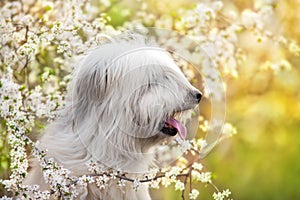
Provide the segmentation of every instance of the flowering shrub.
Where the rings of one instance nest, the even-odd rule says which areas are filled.
[[[116,180],[119,186],[123,187],[125,182],[131,182],[134,189],[138,190],[140,184],[149,183],[151,188],[168,187],[172,185],[177,190],[181,191],[183,200],[188,192],[189,199],[197,199],[201,193],[194,187],[196,182],[210,185],[217,190],[211,197],[217,200],[228,199],[231,192],[227,189],[220,192],[212,182],[213,176],[201,163],[203,156],[203,150],[208,144],[205,138],[198,137],[181,143],[186,152],[174,165],[132,178],[127,177],[125,172],[97,165],[92,161],[86,164],[91,173],[80,177],[71,176],[71,172],[50,159],[46,159],[46,149],[38,149],[37,142],[33,139],[37,132],[41,132],[46,123],[55,119],[58,115],[57,111],[64,106],[64,100],[67,86],[71,78],[72,69],[85,52],[89,49],[99,45],[107,39],[107,35],[115,35],[126,30],[141,29],[151,26],[173,30],[189,37],[198,44],[198,48],[207,52],[205,57],[195,49],[187,53],[193,61],[201,66],[200,72],[210,87],[202,86],[206,97],[218,96],[221,90],[211,72],[211,68],[217,69],[223,77],[229,77],[238,78],[238,67],[244,64],[247,57],[246,51],[248,47],[240,43],[239,37],[255,37],[257,43],[272,41],[291,54],[299,56],[300,48],[297,43],[270,31],[267,26],[272,20],[277,3],[273,1],[266,1],[253,10],[248,9],[238,12],[228,9],[222,1],[210,1],[199,3],[188,9],[178,9],[176,13],[160,15],[155,12],[151,13],[146,3],[140,2],[140,9],[133,14],[130,19],[119,26],[111,23],[113,16],[107,14],[116,2],[103,0],[98,4],[94,2],[77,0],[65,1],[44,0],[30,1],[11,1],[5,0],[0,2],[0,72],[0,93],[1,149],[1,155],[6,153],[9,145],[9,154],[6,159],[10,167],[10,173],[9,178],[0,180],[9,195],[16,196],[21,199],[48,199],[52,197],[73,199],[77,197],[79,189],[89,184],[95,184],[101,189],[105,189],[109,180]],[[27,174],[28,166],[28,149],[32,149],[34,156],[38,159],[43,170],[44,179],[50,186],[50,191],[41,191],[37,185],[24,185],[23,181]],[[283,56],[276,62],[267,61],[261,64],[261,70],[272,70],[275,74],[282,70],[290,70],[291,64]],[[199,76],[183,59],[177,58],[178,64],[191,82],[197,83]],[[199,133],[207,133],[212,125],[207,116],[201,115],[199,119]],[[223,125],[223,132],[220,139],[236,134],[236,128],[231,124],[227,122]],[[175,49],[179,41],[163,41],[158,39],[159,43],[168,43],[169,47]]]

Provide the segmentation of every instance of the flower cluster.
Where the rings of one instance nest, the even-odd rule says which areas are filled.
[[[192,200],[198,199],[197,198],[199,195],[199,191],[195,189],[192,189],[192,190],[189,195],[189,198]]]
[[[225,200],[223,199],[228,198],[231,193],[229,190],[223,190],[225,191],[214,193],[213,196],[214,200]]]

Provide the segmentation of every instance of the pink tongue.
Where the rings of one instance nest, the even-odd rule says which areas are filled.
[[[176,128],[178,132],[180,137],[184,140],[186,136],[187,131],[186,130],[185,126],[175,119],[171,118],[169,119],[168,120],[167,118],[166,123],[171,125],[175,128]]]

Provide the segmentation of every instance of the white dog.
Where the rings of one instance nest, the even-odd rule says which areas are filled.
[[[90,52],[75,71],[69,93],[68,101],[60,118],[48,127],[45,134],[41,139],[41,146],[48,150],[47,157],[51,157],[57,162],[72,171],[73,175],[80,176],[88,173],[86,163],[92,159],[111,168],[121,169],[126,172],[133,174],[147,171],[153,158],[148,152],[150,148],[165,140],[170,140],[177,134],[183,139],[187,133],[183,124],[174,118],[174,113],[193,108],[198,104],[201,98],[201,93],[190,84],[173,60],[167,51],[149,44],[145,38],[136,34],[127,34],[126,37],[121,36],[106,44]],[[106,190],[101,190],[91,183],[85,192],[81,194],[81,199],[144,199],[151,199],[149,194],[147,185],[142,185],[137,192],[132,189],[132,184],[127,183],[124,190],[113,182]],[[48,188],[42,177],[42,173],[36,161],[26,180],[26,184],[39,184],[43,190]]]

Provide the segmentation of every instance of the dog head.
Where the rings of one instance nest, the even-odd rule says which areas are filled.
[[[163,140],[170,138],[178,134],[183,139],[185,138],[186,130],[183,124],[177,119],[175,119],[176,114],[195,107],[199,102],[201,98],[201,93],[190,84],[173,60],[169,53],[165,50],[149,44],[141,35],[130,39],[121,39],[104,45],[90,52],[76,72],[73,81],[72,98],[74,111],[72,120],[77,124],[89,122],[92,128],[94,136],[92,140],[98,144],[104,141],[122,152],[137,153],[144,153],[147,149]],[[81,137],[89,137],[84,135]]]

